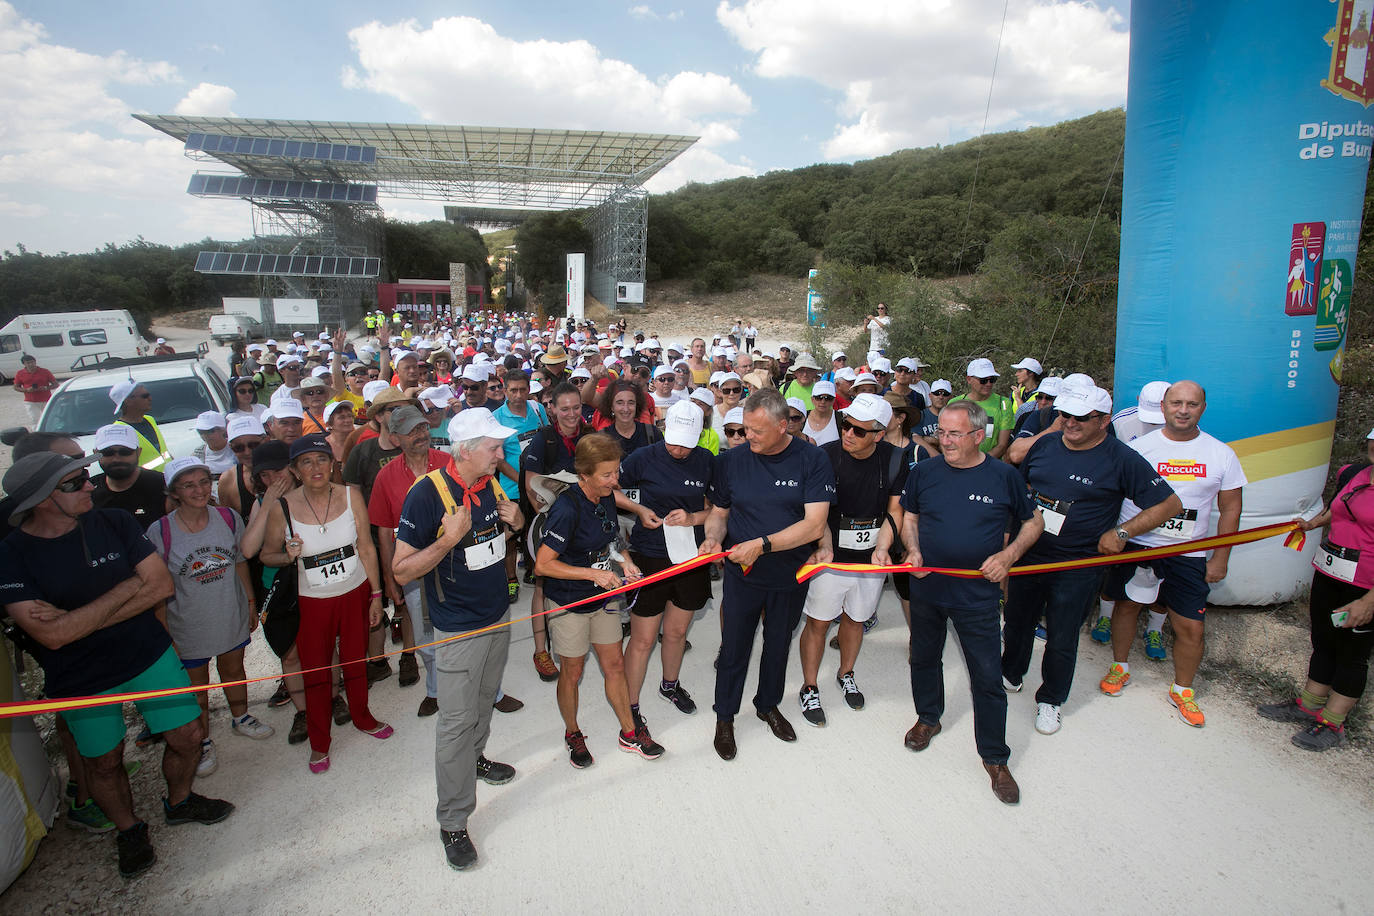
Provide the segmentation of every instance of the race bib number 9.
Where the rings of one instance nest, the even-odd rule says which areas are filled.
[[[1313,565],[1317,570],[1346,583],[1353,585],[1361,551],[1351,548],[1340,547],[1324,539],[1321,543],[1313,559]]]

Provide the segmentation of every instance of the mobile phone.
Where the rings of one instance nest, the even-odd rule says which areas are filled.
[[[1343,626],[1348,618],[1350,612],[1346,611],[1340,611],[1330,615],[1333,625],[1339,627]]]

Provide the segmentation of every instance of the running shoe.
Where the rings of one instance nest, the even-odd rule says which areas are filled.
[[[1009,693],[1019,693],[1023,688],[1023,683],[1015,683],[1011,681],[1004,675],[1002,677],[1002,683],[1004,690]]]
[[[1061,729],[1062,723],[1061,706],[1047,703],[1038,703],[1035,724],[1036,731],[1045,735],[1053,735]]]
[[[262,722],[250,713],[246,713],[241,719],[231,719],[231,731],[235,734],[258,740],[268,739],[275,734],[274,728]]]
[[[633,735],[628,736],[621,732],[619,738],[619,747],[624,751],[637,754],[647,760],[654,760],[662,756],[664,748],[653,740],[647,727],[642,721],[638,724]]]
[[[1043,624],[1037,624],[1034,633],[1034,638],[1041,641],[1047,640],[1047,630]]]
[[[587,748],[585,737],[581,731],[569,733],[565,733],[565,743],[570,752],[570,762],[576,768],[580,769],[590,767],[595,760]]]
[[[173,826],[194,822],[205,824],[213,824],[224,820],[235,810],[235,806],[227,801],[208,798],[192,792],[182,802],[175,806],[169,805],[166,796],[162,799],[166,823]]]
[[[514,605],[518,599],[520,591],[520,584],[518,579],[508,579],[508,605]]]
[[[1097,642],[1103,644],[1108,644],[1111,640],[1111,624],[1112,618],[1109,616],[1099,616],[1090,633],[1092,639]]]
[[[217,770],[218,764],[214,743],[210,738],[201,742],[201,755],[194,774],[198,777],[204,777],[212,774]]]
[[[1194,691],[1190,688],[1183,688],[1181,692],[1176,692],[1170,688],[1169,693],[1169,701],[1176,707],[1180,719],[1191,726],[1200,728],[1205,725],[1205,718],[1194,698]]]
[[[826,717],[821,704],[818,688],[814,686],[804,686],[799,695],[799,703],[804,719],[811,725],[815,727],[824,727],[827,723]]]
[[[680,712],[690,715],[696,713],[697,705],[688,692],[680,684],[675,686],[670,690],[666,690],[660,684],[659,692],[660,696],[672,703]]]
[[[1346,741],[1345,730],[1343,726],[1335,726],[1319,718],[1308,727],[1292,736],[1291,741],[1295,746],[1307,750],[1317,752],[1325,751],[1343,745]]]
[[[141,821],[132,827],[117,834],[116,843],[118,858],[118,867],[120,875],[126,879],[131,878],[151,867],[156,861],[156,855],[149,838],[148,825]]]
[[[523,575],[523,579],[522,580],[524,584],[532,586],[536,584],[536,579],[534,574],[532,568],[528,568]]]
[[[837,676],[837,683],[842,691],[846,703],[853,711],[863,710],[865,700],[864,696],[857,686],[852,670],[844,674]]]
[[[478,856],[467,830],[451,831],[441,829],[440,832],[447,862],[452,869],[461,871],[471,867],[478,862]]]
[[[351,715],[343,696],[339,695],[333,698],[332,705],[332,713],[334,724],[342,726],[351,723]],[[303,715],[303,713],[298,713],[298,715]]]
[[[874,629],[878,623],[878,616],[875,610],[875,613],[863,623],[863,630],[865,634]]]
[[[1309,723],[1318,718],[1318,713],[1310,710],[1303,706],[1298,699],[1294,698],[1283,703],[1267,704],[1260,705],[1255,709],[1260,716],[1274,721],[1298,723]]]
[[[93,833],[104,833],[115,829],[115,825],[104,813],[94,799],[89,799],[83,806],[78,806],[69,803],[66,818],[68,826],[74,829],[83,829]]]
[[[1113,663],[1108,672],[1099,685],[1102,692],[1109,696],[1116,697],[1120,696],[1124,689],[1131,681],[1131,675],[1118,663]]]
[[[484,756],[479,756],[476,763],[476,777],[491,785],[503,785],[512,781],[516,774],[515,768],[508,764],[489,760]]]
[[[277,708],[285,705],[291,702],[289,691],[285,683],[284,679],[279,679],[276,690],[267,702],[268,708]]]
[[[1165,648],[1161,631],[1147,629],[1144,636],[1145,654],[1147,658],[1157,661],[1165,661],[1168,655]]]
[[[538,651],[533,654],[533,661],[535,669],[541,681],[550,682],[557,680],[559,676],[559,671],[549,651]]]

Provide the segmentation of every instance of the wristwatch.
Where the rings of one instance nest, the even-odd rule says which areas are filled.
[[[772,546],[769,536],[765,535],[761,537],[762,543],[762,553],[767,554],[771,552]]]
[[[1131,536],[1124,526],[1115,528],[1115,535],[1123,542],[1129,541]]]

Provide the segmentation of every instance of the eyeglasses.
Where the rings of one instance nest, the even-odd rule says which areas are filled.
[[[595,514],[600,521],[604,533],[610,533],[618,527],[618,522],[610,520],[605,508],[601,503],[597,503],[594,508]]]
[[[730,427],[728,426],[724,428],[724,432],[727,438],[743,437],[747,434],[743,427]]]
[[[117,447],[100,450],[99,454],[101,458],[116,457],[128,457],[137,453],[133,450],[121,447]]]
[[[937,438],[946,438],[957,442],[968,436],[973,434],[976,430],[964,432],[954,431],[937,428],[935,432]]]
[[[804,415],[800,414],[789,414],[789,422],[798,423],[804,420]]]
[[[731,386],[729,387],[722,387],[720,390],[722,394],[735,394],[742,393],[742,386]]]
[[[861,438],[876,434],[880,434],[883,430],[875,430],[870,428],[862,427],[848,421],[843,421],[840,425],[842,432],[847,432]]]
[[[247,442],[231,443],[231,450],[237,454],[246,453],[250,453],[253,449],[262,444],[263,440],[255,440],[257,441]]]
[[[75,478],[59,482],[55,489],[64,493],[74,493],[83,489],[90,479],[89,471],[82,469]]]
[[[822,395],[813,395],[812,398],[813,402],[816,401],[826,401],[826,402],[835,400],[834,396]]]
[[[176,489],[186,491],[208,489],[212,487],[212,481],[208,478],[178,482]]]

